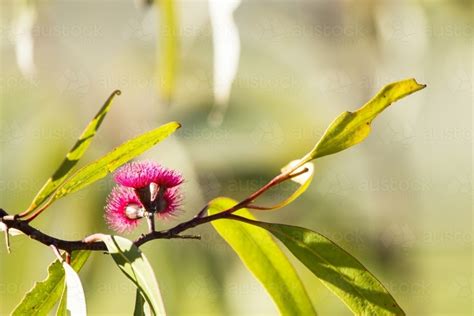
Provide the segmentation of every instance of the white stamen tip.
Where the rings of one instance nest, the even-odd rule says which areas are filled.
[[[157,183],[151,182],[149,186],[150,194],[151,201],[154,201],[156,199],[159,189],[159,185]]]
[[[130,204],[126,207],[125,211],[125,215],[130,219],[135,219],[142,218],[144,213],[144,209],[137,204]]]

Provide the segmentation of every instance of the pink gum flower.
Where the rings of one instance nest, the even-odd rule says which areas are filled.
[[[137,212],[142,208],[142,204],[136,195],[133,189],[121,186],[115,186],[107,198],[107,204],[105,207],[105,219],[109,227],[115,231],[120,233],[129,232],[136,228],[138,226],[140,217],[136,213],[134,217],[132,213],[135,209]]]
[[[182,183],[183,179],[180,173],[163,167],[157,163],[146,161],[144,162],[135,162],[124,165],[115,173],[115,180],[118,184],[109,195],[105,209],[105,218],[110,228],[120,233],[129,232],[137,227],[141,218],[154,215],[159,219],[167,218],[173,216],[178,210],[182,201],[182,197],[178,185]]]
[[[174,187],[166,190],[163,196],[164,204],[165,205],[163,209],[159,212],[155,213],[157,218],[162,219],[173,217],[179,211],[180,205],[181,207],[183,197],[178,187]]]
[[[137,189],[147,187],[152,183],[155,183],[159,186],[163,186],[167,188],[175,187],[183,182],[183,177],[179,172],[166,168],[157,163],[149,161],[141,161],[139,162],[135,162],[129,163],[121,167],[115,174],[115,182],[124,186]]]
[[[112,190],[107,199],[107,204],[105,208],[105,219],[109,227],[113,230],[119,233],[130,232],[138,226],[140,220],[144,215],[145,210],[133,189],[118,185]],[[182,196],[177,187],[166,190],[163,196],[164,204],[165,205],[162,211],[156,213],[156,217],[159,219],[169,218],[176,214],[182,202]]]

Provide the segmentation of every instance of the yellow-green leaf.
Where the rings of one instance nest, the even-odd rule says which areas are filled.
[[[179,44],[178,37],[178,26],[176,9],[174,0],[161,0],[156,5],[157,15],[160,22],[158,35],[157,64],[157,73],[159,92],[162,98],[168,103],[170,103],[175,87],[178,58],[178,48]]]
[[[355,112],[344,112],[333,121],[317,144],[302,160],[304,162],[341,151],[359,143],[365,139],[369,134],[371,130],[371,123],[374,118],[394,102],[402,98],[426,87],[426,85],[417,83],[415,79],[408,79],[387,85],[381,90],[367,103]]]
[[[212,30],[213,56],[213,80],[214,106],[208,118],[209,122],[216,126],[221,125],[227,110],[233,82],[235,78],[238,68],[240,53],[240,42],[239,31],[234,18],[234,14],[241,3],[241,0],[222,0],[218,1],[208,1],[210,23]]]
[[[38,315],[48,315],[51,310],[60,298],[64,288],[65,280],[65,273],[61,263],[59,260],[55,260],[48,268],[48,277],[44,280],[40,282],[36,282],[34,286],[25,296],[12,313],[13,316],[29,315],[33,316]],[[90,251],[78,251],[72,253],[71,265],[75,271],[80,271],[80,270],[90,256]]]
[[[137,287],[136,293],[135,306],[133,315],[136,316],[148,316],[153,315],[149,306],[138,288]]]
[[[290,251],[304,264],[336,295],[357,315],[404,315],[403,311],[385,287],[356,259],[329,239],[320,234],[305,228],[287,225],[258,222],[251,223],[269,231],[287,246]]]
[[[291,175],[307,169],[305,173],[292,178],[291,180],[299,184],[299,186],[289,197],[275,205],[269,207],[261,206],[254,207],[255,209],[264,210],[274,210],[282,208],[293,202],[295,200],[307,190],[312,181],[314,177],[314,167],[313,163],[309,162],[300,167],[294,169],[295,166],[299,165],[300,161],[295,159],[282,169],[282,173],[289,172],[291,171]]]
[[[211,223],[217,231],[232,248],[237,254],[245,265],[262,284],[270,295],[277,306],[282,315],[314,315],[316,314],[304,287],[295,270],[285,255],[272,238],[270,234],[259,228],[241,222],[225,219],[214,221]],[[237,203],[233,200],[228,198],[221,197],[215,199],[209,203],[208,213],[210,215],[218,213],[231,207]],[[234,214],[252,219],[255,218],[245,209],[241,209]]]
[[[311,163],[307,163],[293,171],[292,174],[297,173],[302,170],[307,169],[307,171],[299,176],[292,178],[292,180],[300,185],[297,190],[286,199],[274,207],[275,209],[283,207],[291,203],[295,200],[302,194],[305,192],[311,183],[314,177],[314,165]],[[295,160],[282,169],[282,172],[285,172],[286,169],[293,169],[293,167],[299,164],[299,160]]]
[[[176,122],[171,122],[128,141],[119,146],[101,158],[87,165],[80,169],[64,182],[47,203],[50,204],[61,197],[79,190],[106,176],[109,172],[113,172],[115,169],[144,152],[169,136],[179,128],[180,124]]]
[[[67,305],[67,287],[65,282],[63,288],[63,289],[60,301],[58,307],[56,311],[56,316],[68,316]]]
[[[94,137],[110,108],[114,97],[121,94],[120,90],[116,90],[111,94],[102,107],[86,127],[59,167],[47,181],[39,191],[27,210],[31,211],[35,209],[47,199],[60,185],[66,178],[80,159],[84,154],[90,145]]]
[[[66,262],[62,262],[63,267],[65,274],[65,290],[66,300],[65,298],[66,306],[66,314],[75,315],[86,315],[87,311],[85,297],[83,288],[79,277],[75,270]],[[61,303],[58,309],[62,308]]]
[[[134,245],[132,241],[119,236],[99,235],[101,240],[105,243],[110,254],[117,265],[120,269],[137,287],[142,297],[150,307],[154,315],[166,315],[161,296],[160,290],[153,271],[145,255],[141,252],[139,248]]]

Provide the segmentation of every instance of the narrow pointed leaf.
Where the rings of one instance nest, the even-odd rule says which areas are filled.
[[[106,244],[108,250],[116,264],[121,270],[137,287],[143,297],[149,305],[152,311],[156,315],[166,315],[161,296],[159,287],[154,273],[148,260],[138,247],[136,247],[130,240],[117,236],[101,235],[100,239]]]
[[[217,125],[221,124],[226,111],[233,81],[237,72],[239,62],[240,48],[240,41],[238,29],[234,19],[234,13],[240,4],[242,0],[211,0],[209,3],[209,10],[213,39],[213,81],[214,79],[213,87],[215,104],[212,112],[209,117],[211,123]]]
[[[282,201],[275,205],[271,206],[261,206],[257,205],[254,209],[263,210],[276,210],[284,207],[291,203],[295,200],[307,190],[312,181],[314,177],[314,167],[313,163],[309,162],[300,167],[294,169],[294,167],[300,164],[300,160],[294,160],[282,169],[282,173],[289,172],[292,170],[291,174],[295,174],[306,169],[308,170],[304,173],[295,177],[291,178],[292,181],[298,183],[299,187],[288,197]]]
[[[55,260],[48,268],[48,277],[43,281],[35,283],[34,287],[28,292],[12,313],[13,316],[27,315],[31,316],[40,315],[47,315],[52,309],[60,298],[64,288],[65,280],[65,275],[64,270],[59,260]],[[72,253],[71,265],[75,271],[79,271],[83,266],[89,257],[91,251],[78,251]]]
[[[404,315],[403,311],[392,296],[376,277],[372,274],[356,259],[329,239],[320,234],[305,228],[280,224],[275,224],[260,222],[251,223],[269,231],[276,237],[304,264],[336,295],[357,315]]]
[[[66,195],[77,191],[105,177],[109,172],[113,172],[115,169],[144,152],[169,136],[181,126],[176,122],[171,122],[153,130],[145,133],[124,143],[98,160],[87,165],[80,169],[64,182],[48,202],[49,205],[56,200]]]
[[[65,262],[62,263],[65,272],[66,286],[66,307],[67,313],[73,316],[79,316],[86,315],[86,305],[84,291],[80,279],[78,275],[70,265]]]
[[[212,224],[217,231],[232,248],[237,254],[245,265],[262,284],[272,298],[282,315],[314,315],[316,314],[302,283],[293,267],[285,255],[273,239],[269,233],[263,230],[241,222],[224,219],[223,220],[213,221]],[[228,198],[220,197],[210,202],[208,210],[209,214],[215,214],[234,206],[236,202]],[[251,219],[255,218],[245,209],[241,209],[235,214]]]
[[[368,136],[371,130],[371,123],[374,118],[394,102],[426,87],[426,85],[420,84],[413,79],[408,79],[387,85],[381,90],[367,103],[355,112],[344,112],[333,121],[317,144],[302,160],[305,162],[327,155],[333,154],[348,148],[361,142]]]
[[[160,22],[158,36],[157,65],[157,73],[159,92],[162,98],[168,103],[170,102],[175,89],[176,76],[178,60],[178,49],[179,44],[178,35],[179,34],[175,0],[161,0],[156,4],[158,19]]]
[[[35,52],[34,29],[38,16],[38,4],[34,1],[16,1],[12,3],[13,5],[13,18],[11,24],[11,32],[15,50],[16,60],[19,69],[24,78],[33,82],[36,78],[37,68],[35,64]]]
[[[79,137],[77,141],[68,153],[59,167],[43,186],[30,205],[29,210],[34,210],[41,204],[55,191],[71,172],[74,167],[89,147],[96,133],[108,112],[111,107],[114,96],[122,94],[118,89],[111,94],[102,107],[90,122]]]
[[[137,288],[136,295],[135,305],[134,312],[133,316],[147,316],[152,315],[151,312],[150,308],[146,301],[143,297],[139,290]]]
[[[68,316],[67,307],[67,287],[65,282],[63,288],[63,289],[60,301],[56,312],[56,316]]]
[[[305,192],[311,183],[314,177],[314,165],[309,162],[298,168],[292,172],[292,174],[296,173],[306,168],[308,171],[296,177],[292,178],[292,180],[300,185],[296,191],[292,193],[289,197],[272,208],[273,209],[277,209],[286,206],[296,200],[299,196]],[[282,169],[282,173],[288,168],[294,168],[292,167],[299,164],[299,160],[294,160],[289,165]]]

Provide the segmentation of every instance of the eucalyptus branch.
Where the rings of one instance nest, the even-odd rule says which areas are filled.
[[[19,219],[10,217],[7,212],[0,208],[0,222],[4,223],[8,229],[15,229],[22,232],[30,238],[48,246],[53,246],[69,253],[75,250],[108,251],[105,244],[101,242],[88,243],[82,240],[74,240],[76,241],[65,240],[48,235],[33,227],[26,221]],[[139,246],[150,240],[157,239],[200,239],[200,237],[195,235],[187,235],[171,234],[165,231],[160,232],[157,231],[149,233],[138,238],[134,243]]]
[[[215,220],[226,219],[242,220],[233,214],[235,212],[250,205],[260,196],[271,188],[287,180],[302,174],[308,171],[306,168],[301,171],[292,173],[292,171],[279,174],[258,190],[234,206],[228,209],[216,214],[204,216],[208,206],[204,207],[195,217],[172,228],[160,231],[155,231],[153,227],[148,233],[142,235],[133,242],[138,247],[152,240],[159,239],[200,239],[199,235],[182,235],[183,232],[195,227]],[[30,238],[48,246],[62,250],[69,254],[75,250],[107,251],[106,245],[102,242],[86,242],[83,240],[70,241],[57,238],[44,233],[30,225],[29,220],[25,220],[16,215],[10,215],[4,210],[0,208],[0,221],[6,229],[6,233],[8,236],[8,229],[14,229],[19,230]]]

